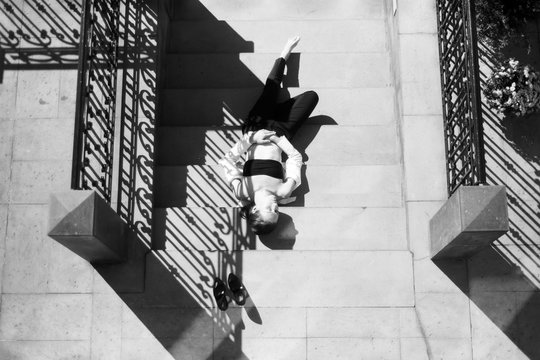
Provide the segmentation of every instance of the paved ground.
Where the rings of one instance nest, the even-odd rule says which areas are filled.
[[[401,1],[395,17],[390,5],[377,0],[300,1],[247,3],[239,0],[224,6],[217,0],[189,1],[192,7],[174,15],[167,63],[172,74],[161,97],[171,111],[162,116],[156,171],[155,250],[147,259],[146,288],[143,293],[114,289],[91,266],[46,236],[48,194],[69,189],[76,71],[67,69],[37,70],[23,64],[5,69],[0,87],[0,223],[2,287],[0,327],[0,358],[4,359],[274,359],[535,359],[535,325],[538,265],[522,265],[526,278],[495,252],[485,252],[467,262],[435,264],[429,259],[428,221],[446,199],[435,11],[433,1]],[[278,236],[258,239],[244,228],[231,206],[229,198],[218,197],[221,182],[214,165],[218,155],[238,137],[237,124],[285,39],[295,30],[303,37],[288,83],[291,94],[314,88],[321,97],[313,122],[300,140],[307,156],[306,177],[309,184],[301,206],[287,208]],[[233,306],[226,314],[216,310],[209,294],[213,275],[225,277],[230,270],[242,275],[252,298],[244,309]],[[198,33],[209,26],[220,36],[208,42],[177,38],[173,34]],[[515,216],[531,228],[526,234],[534,239],[534,219]],[[174,65],[193,64],[199,72],[183,72]],[[531,183],[538,177],[529,158],[520,161],[530,167]],[[212,72],[218,65],[236,75],[233,80],[225,74]],[[182,180],[186,184],[182,191],[174,192]]]

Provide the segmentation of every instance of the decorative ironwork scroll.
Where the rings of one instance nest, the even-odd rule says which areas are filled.
[[[152,240],[153,186],[154,144],[158,83],[157,77],[158,37],[158,16],[154,7],[146,1],[142,0],[125,1],[125,8],[122,13],[121,31],[123,44],[122,49],[122,97],[119,102],[121,111],[120,118],[120,125],[118,171],[118,205],[117,212],[132,228],[143,242],[150,248]]]
[[[77,99],[72,182],[72,189],[95,189],[107,202],[111,202],[113,158],[113,148],[115,116],[117,71],[118,67],[118,51],[120,0],[86,0],[83,4],[83,10],[81,30],[82,37],[80,45]]]
[[[437,0],[438,40],[439,44],[440,66],[447,166],[447,180],[449,197],[461,185],[476,185],[485,183],[485,166],[482,121],[480,108],[481,104],[476,35],[474,8],[469,0]]]

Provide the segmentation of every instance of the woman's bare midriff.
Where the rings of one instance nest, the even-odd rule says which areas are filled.
[[[265,189],[273,193],[275,193],[281,184],[283,184],[283,179],[279,179],[266,175],[253,175],[255,176],[243,177],[244,184],[250,198],[253,198],[253,194],[258,190]],[[257,159],[274,160],[281,163],[282,151],[277,145],[273,143],[267,144],[255,144],[250,147],[247,153],[247,159]]]

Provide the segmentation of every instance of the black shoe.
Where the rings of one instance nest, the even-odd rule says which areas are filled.
[[[241,281],[238,277],[231,273],[230,273],[228,277],[228,282],[229,288],[233,294],[233,298],[236,303],[237,304],[241,306],[245,304],[248,296],[247,290],[246,290]]]
[[[214,280],[213,293],[216,300],[217,305],[220,310],[225,311],[229,308],[228,307],[229,302],[227,298],[226,291],[226,286],[224,282],[220,279],[219,278],[215,278]]]

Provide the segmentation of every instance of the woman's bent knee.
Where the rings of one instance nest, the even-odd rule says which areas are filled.
[[[319,99],[319,98],[318,94],[314,91],[310,90],[305,93],[306,95],[310,100],[312,102],[316,105],[318,103]]]

